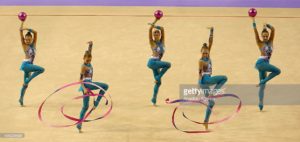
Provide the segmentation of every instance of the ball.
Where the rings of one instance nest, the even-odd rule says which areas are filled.
[[[18,15],[19,20],[23,21],[24,22],[26,20],[27,16],[28,15],[24,12],[20,12]]]
[[[255,17],[257,14],[257,10],[254,8],[250,8],[248,12],[249,16],[251,17]]]
[[[154,13],[155,18],[158,19],[162,18],[163,16],[163,12],[160,10],[156,10]]]

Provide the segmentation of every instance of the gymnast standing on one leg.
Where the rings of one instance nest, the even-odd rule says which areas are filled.
[[[281,73],[281,70],[273,65],[270,64],[270,60],[273,50],[273,42],[275,34],[275,28],[269,24],[264,25],[264,27],[261,33],[262,39],[264,40],[260,40],[260,39],[257,28],[256,27],[256,23],[254,17],[253,18],[253,25],[256,41],[257,45],[258,45],[261,55],[258,59],[255,66],[259,73],[259,85],[258,83],[259,89],[259,105],[258,105],[261,112],[263,109],[263,105],[264,93],[265,87],[267,82],[273,78]],[[270,37],[267,28],[271,30],[271,32]],[[272,72],[268,75],[267,76],[267,72]]]
[[[212,72],[212,63],[210,57],[210,53],[213,41],[213,34],[214,28],[212,27],[211,26],[210,31],[209,42],[208,47],[206,43],[204,43],[201,49],[202,56],[200,60],[199,61],[199,79],[198,83],[202,90],[203,88],[205,95],[205,97],[211,96],[209,95],[214,95],[213,93],[219,89],[226,83],[227,79],[227,77],[222,75],[215,76],[211,76]],[[207,131],[208,128],[208,124],[211,113],[211,109],[212,110],[215,103],[214,100],[210,99],[208,101],[208,105],[206,111],[204,122],[204,125]],[[209,87],[215,84],[214,91],[211,91]]]
[[[171,66],[171,64],[170,63],[165,61],[161,61],[162,58],[165,50],[165,32],[163,27],[161,26],[155,26],[155,25],[158,20],[157,18],[151,25],[149,31],[149,40],[152,52],[152,55],[149,60],[147,66],[151,69],[152,69],[155,81],[154,89],[153,94],[151,101],[154,104],[152,105],[156,105],[157,96],[161,83],[161,79],[163,76]]]
[[[20,105],[23,106],[24,104],[24,96],[27,88],[31,80],[36,77],[40,74],[44,72],[44,68],[41,67],[33,64],[36,53],[37,31],[33,30],[34,29],[23,28],[24,21],[23,23],[22,21],[20,29],[20,34],[22,46],[23,50],[25,54],[25,58],[23,61],[20,69],[23,71],[24,71],[24,82],[22,87],[21,90],[19,101]],[[23,31],[26,31],[24,30],[28,31],[24,38]]]
[[[88,42],[89,46],[87,52],[86,50],[83,58],[84,62],[85,63],[81,66],[80,81],[85,82],[90,82],[99,86],[102,88],[99,93],[100,95],[104,95],[105,93],[105,91],[107,91],[109,86],[107,84],[99,82],[92,82],[93,72],[93,68],[91,63],[92,57],[92,49],[93,43],[94,42],[90,41]],[[88,109],[89,105],[89,96],[83,98],[83,105],[82,109],[80,113],[80,119],[82,120],[84,117]],[[79,90],[83,92],[83,95],[87,94],[90,90],[95,90],[99,89],[99,88],[93,85],[87,84],[82,84]],[[96,100],[94,102],[94,107],[95,109],[98,105],[102,97],[103,96],[98,96]],[[77,123],[77,128],[81,134],[82,124],[83,123],[79,123],[78,125]],[[103,89],[105,90],[102,90]]]

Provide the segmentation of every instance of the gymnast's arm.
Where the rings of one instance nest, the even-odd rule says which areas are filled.
[[[149,29],[149,41],[151,46],[155,45],[154,44],[153,35],[152,31],[155,25],[158,20],[156,18],[155,20],[152,24],[151,22],[151,25]]]
[[[213,42],[213,39],[214,27],[210,27],[210,31],[209,42],[208,48],[210,52]]]
[[[36,47],[37,37],[37,31],[36,31],[32,29],[28,29],[28,31],[33,33],[34,37],[33,36],[33,41],[34,47]]]
[[[199,80],[203,79],[202,78],[203,67],[203,63],[200,59],[199,64]]]
[[[19,30],[20,30],[20,34],[22,46],[26,45],[25,44],[23,32],[23,26],[24,22],[22,22]]]
[[[85,74],[86,68],[84,65],[82,65],[81,70],[80,76],[80,80],[78,81],[83,82],[84,72]],[[88,93],[87,92],[87,91],[83,83],[81,83],[81,86],[83,90],[84,94]]]
[[[273,42],[275,34],[275,28],[269,24],[265,24],[267,25],[265,26],[271,30],[271,32],[269,40],[272,42]]]
[[[88,41],[90,42],[86,42],[89,44],[88,50],[91,54],[92,53],[93,41]]]
[[[255,19],[253,17],[253,27],[255,35],[256,42],[259,47],[261,43],[262,42],[259,37],[258,31],[256,25]]]
[[[165,32],[164,27],[160,26],[161,34],[161,41],[164,45],[165,43]]]

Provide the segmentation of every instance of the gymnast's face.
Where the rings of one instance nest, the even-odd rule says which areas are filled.
[[[160,40],[161,34],[159,30],[156,30],[153,32],[154,40]]]
[[[26,35],[24,39],[24,41],[26,45],[30,45],[32,42],[32,36],[28,35]]]
[[[262,32],[261,37],[262,35],[263,41],[268,41],[269,37],[269,33],[267,32]]]
[[[84,63],[86,64],[90,64],[92,59],[92,57],[91,56],[88,56],[84,57]]]
[[[202,57],[205,58],[209,58],[209,50],[207,48],[203,48],[202,51]]]

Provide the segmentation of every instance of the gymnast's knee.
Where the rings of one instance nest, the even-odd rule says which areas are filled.
[[[109,87],[109,85],[104,83],[102,87],[105,91],[107,91]]]
[[[171,63],[167,62],[166,64],[166,68],[170,68],[171,67]]]
[[[277,71],[276,69],[274,73],[277,75],[281,74],[281,70],[279,69],[277,69]]]
[[[225,82],[227,82],[228,79],[227,76],[222,76],[222,80]]]
[[[38,71],[39,73],[43,73],[45,70],[42,66]]]

